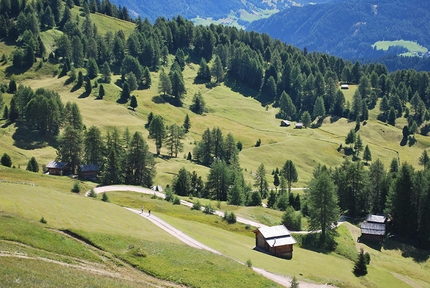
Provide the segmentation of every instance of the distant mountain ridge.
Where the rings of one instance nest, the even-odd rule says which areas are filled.
[[[394,0],[354,0],[344,1],[336,0],[331,2],[317,5],[309,5],[302,7],[294,7],[286,9],[267,18],[252,22],[247,29],[268,34],[272,37],[281,39],[298,47],[305,47],[310,51],[321,51],[340,57],[356,59],[383,56],[380,51],[375,51],[371,45],[380,40],[398,40],[402,39],[416,42],[425,47],[430,48],[430,1],[412,0],[408,1]]]
[[[113,0],[112,3],[126,7],[130,11],[132,15],[147,18],[152,22],[158,17],[164,17],[170,19],[179,15],[186,19],[192,19],[197,17],[218,19],[229,17],[232,13],[238,17],[242,10],[243,11],[251,14],[255,14],[262,10],[280,10],[299,5],[306,5],[312,3],[322,3],[331,1],[333,0],[315,0],[311,1],[307,0],[223,0],[185,0],[167,1],[155,0],[151,1],[131,0]]]

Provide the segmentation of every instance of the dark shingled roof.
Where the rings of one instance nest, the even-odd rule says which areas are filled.
[[[378,223],[362,222],[361,227],[361,232],[362,234],[377,235],[381,236],[385,235],[385,224]]]
[[[46,168],[57,169],[62,169],[68,164],[67,162],[63,162],[51,161],[46,167]]]
[[[94,171],[98,171],[98,165],[96,164],[88,164],[84,165],[80,165],[79,168],[81,172]]]

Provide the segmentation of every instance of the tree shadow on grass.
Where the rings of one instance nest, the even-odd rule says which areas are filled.
[[[408,138],[407,137],[403,137],[401,141],[400,142],[400,146],[406,146],[407,142],[408,142]]]
[[[76,84],[71,88],[70,92],[74,92],[81,88],[82,87],[82,83],[81,85]]]
[[[338,120],[342,118],[342,117],[337,116],[333,115],[330,117],[330,123],[334,123],[338,121]]]
[[[256,99],[258,95],[258,91],[252,89],[248,86],[231,77],[227,75],[224,80],[225,85],[228,87],[233,91],[239,93],[244,96],[247,97],[252,97]]]
[[[13,75],[19,75],[23,74],[28,71],[31,67],[32,66],[20,67],[10,66],[5,69],[5,73],[6,77],[11,77]]]
[[[21,149],[28,150],[38,149],[43,148],[47,146],[53,146],[54,148],[58,146],[58,144],[55,138],[48,134],[43,134],[37,130],[32,130],[22,124],[17,124],[17,128],[15,132],[12,136],[12,138],[14,141],[14,146],[15,146]]]
[[[383,248],[387,250],[398,250],[402,251],[402,256],[406,258],[413,258],[414,261],[418,263],[422,263],[426,262],[429,258],[430,256],[430,252],[429,250],[425,250],[419,249],[413,246],[413,243],[410,243],[401,238],[397,238],[396,240],[391,239],[387,239],[383,244]]]
[[[383,244],[379,242],[374,240],[373,241],[368,239],[363,238],[360,236],[357,241],[364,245],[365,245],[374,250],[381,251],[382,245]]]
[[[85,92],[81,93],[78,97],[79,99],[86,98],[90,95],[90,93]]]

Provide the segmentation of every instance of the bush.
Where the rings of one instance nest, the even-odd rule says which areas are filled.
[[[250,259],[249,258],[246,262],[247,267],[252,268],[252,263]]]
[[[76,193],[80,193],[81,190],[80,183],[79,181],[75,181],[75,182],[72,189],[71,190],[71,191]]]
[[[261,143],[261,139],[258,139],[255,145],[255,147],[260,147]]]
[[[9,167],[13,166],[12,165],[12,161],[10,156],[6,153],[4,153],[0,160],[1,165]]]
[[[228,213],[230,212],[225,211],[223,219],[227,221],[229,224],[233,224],[236,223],[236,217],[234,213],[232,212]]]
[[[88,197],[97,198],[97,194],[95,193],[94,189],[91,189],[89,193],[88,192]]]
[[[47,224],[47,220],[44,219],[44,217],[42,217],[39,222],[43,224]]]
[[[169,202],[173,201],[174,197],[174,195],[170,187],[166,187],[165,194],[165,200]]]
[[[106,193],[103,193],[102,196],[101,200],[104,202],[109,202],[109,201],[108,197]]]
[[[206,205],[203,211],[203,213],[208,214],[214,214],[215,210],[210,203],[207,205]]]
[[[282,224],[283,224],[290,230],[296,231],[300,231],[301,229],[301,221],[302,215],[301,217],[301,212],[296,212],[292,206],[288,206],[288,207],[282,217]]]
[[[177,196],[175,196],[173,200],[173,205],[180,205],[180,198]]]
[[[194,202],[192,208],[191,206],[191,210],[201,210],[201,204],[198,200]]]

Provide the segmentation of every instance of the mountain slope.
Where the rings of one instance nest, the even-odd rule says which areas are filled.
[[[205,18],[210,18],[214,19],[227,18],[233,15],[239,18],[241,13],[245,12],[251,14],[257,14],[262,10],[281,10],[290,7],[300,5],[306,5],[310,3],[323,3],[331,0],[313,0],[315,1],[299,0],[295,1],[291,0],[270,1],[256,0],[240,1],[242,0],[228,0],[212,1],[190,0],[162,1],[158,0],[154,1],[147,1],[146,3],[136,0],[113,0],[112,3],[126,7],[136,16],[140,16],[143,18],[147,18],[152,21],[159,17],[171,18],[180,14],[186,19],[193,19],[198,17]]]
[[[310,5],[302,7],[294,7],[287,9],[268,18],[256,21],[250,24],[248,30],[263,32],[299,47],[305,47],[309,50],[326,52],[333,55],[350,58],[382,56],[374,51],[371,45],[380,40],[397,40],[402,39],[417,42],[426,47],[430,47],[430,37],[428,33],[430,26],[430,2],[416,0],[408,1],[407,5],[402,1],[373,0],[353,1],[344,2],[336,1],[319,5]]]

